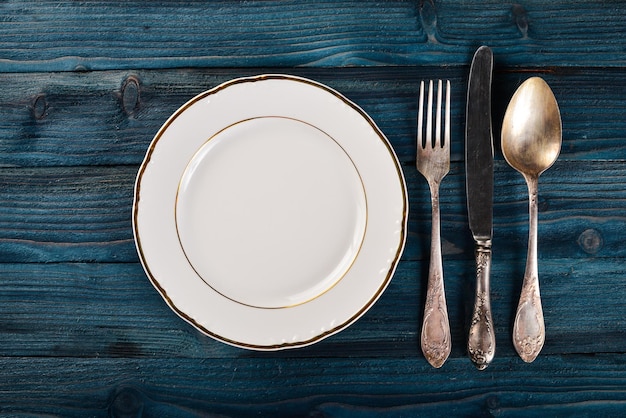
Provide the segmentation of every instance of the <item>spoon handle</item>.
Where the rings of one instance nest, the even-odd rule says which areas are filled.
[[[535,360],[543,346],[545,338],[545,328],[539,288],[537,254],[537,234],[538,212],[537,204],[538,192],[538,176],[526,176],[529,193],[529,237],[526,267],[520,298],[515,318],[513,330],[513,343],[517,352],[524,361],[529,363]]]
[[[440,230],[439,192],[438,185],[431,184],[432,218],[431,248],[427,292],[421,336],[421,347],[426,359],[433,367],[438,368],[442,366],[451,352],[451,337],[444,288]]]
[[[477,282],[474,309],[472,320],[469,331],[469,335],[467,348],[469,357],[473,363],[479,370],[483,370],[490,364],[494,357],[496,344],[491,311],[490,300],[490,290],[489,283],[491,260],[492,255],[490,243],[485,243],[478,246],[476,252]]]

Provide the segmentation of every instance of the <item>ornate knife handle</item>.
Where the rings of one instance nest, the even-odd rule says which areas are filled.
[[[488,242],[483,244],[479,244],[476,251],[477,278],[475,302],[471,325],[470,324],[468,343],[468,354],[473,363],[479,370],[483,370],[490,364],[494,357],[496,344],[491,311],[489,281],[491,262],[491,243]]]

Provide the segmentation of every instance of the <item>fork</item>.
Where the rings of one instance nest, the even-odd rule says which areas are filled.
[[[440,229],[439,186],[444,176],[448,173],[450,165],[450,81],[445,82],[445,108],[444,133],[442,142],[442,100],[443,84],[441,79],[437,81],[437,99],[435,115],[433,115],[433,80],[429,80],[427,109],[424,115],[424,80],[420,85],[418,120],[416,166],[418,170],[426,179],[430,188],[432,212],[432,225],[430,258],[428,282],[425,307],[421,335],[421,348],[428,362],[435,368],[441,367],[448,357],[451,350],[451,337],[444,288]],[[433,141],[433,116],[435,120],[435,129]],[[424,131],[424,116],[426,119],[426,126]]]

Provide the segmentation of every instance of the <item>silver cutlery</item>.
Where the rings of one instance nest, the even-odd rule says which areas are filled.
[[[490,278],[493,213],[492,209],[493,193],[493,146],[491,116],[491,85],[493,62],[493,54],[489,47],[483,46],[476,51],[471,65],[468,86],[466,117],[466,144],[465,148],[466,176],[466,190],[469,225],[476,244],[476,289],[474,307],[469,332],[467,348],[470,359],[479,370],[485,369],[494,357],[496,343],[490,303]]]
[[[430,259],[428,282],[421,338],[421,348],[428,362],[435,368],[441,367],[449,356],[451,349],[451,337],[444,288],[440,229],[439,186],[444,176],[448,173],[450,165],[450,81],[445,81],[445,108],[442,108],[443,94],[443,80],[437,80],[437,98],[436,107],[433,113],[433,98],[434,88],[433,79],[428,82],[427,110],[424,115],[425,90],[425,83],[421,81],[419,101],[417,142],[416,165],[418,170],[426,179],[429,185],[431,195],[432,217],[432,225]],[[444,113],[443,132],[442,138],[442,113]],[[427,123],[424,129],[424,117]],[[434,120],[434,137],[433,134],[433,118]]]
[[[551,89],[544,80],[538,77],[533,77],[522,83],[513,96],[506,110],[502,127],[502,151],[507,162],[515,169],[523,175],[527,183],[529,194],[529,235],[526,268],[519,302],[516,313],[513,330],[513,343],[520,357],[527,362],[532,362],[538,355],[543,346],[545,338],[545,327],[539,289],[537,256],[538,188],[538,177],[552,165],[559,155],[562,141],[562,126],[558,104]]]

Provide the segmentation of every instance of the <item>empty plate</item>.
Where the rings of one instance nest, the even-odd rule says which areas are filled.
[[[272,350],[305,346],[337,332],[354,322],[378,299],[390,280],[402,252],[406,236],[407,196],[402,170],[388,141],[365,112],[333,89],[310,80],[286,75],[266,75],[232,80],[195,97],[171,116],[152,141],[136,181],[133,222],[136,245],[146,273],[173,311],[211,337],[236,346],[259,350]]]

